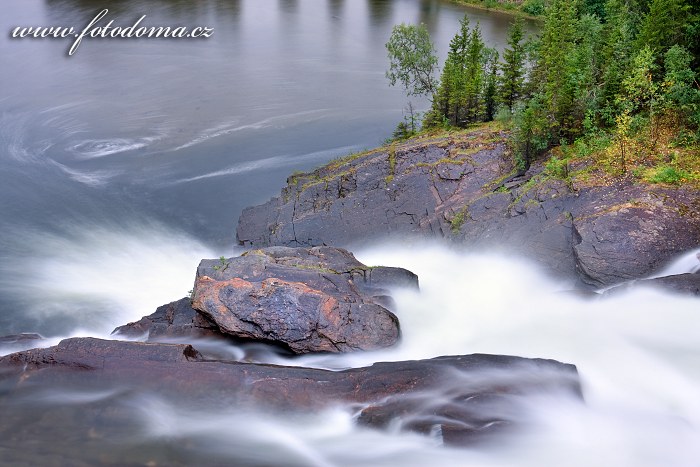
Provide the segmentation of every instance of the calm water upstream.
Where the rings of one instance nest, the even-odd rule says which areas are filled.
[[[234,254],[234,227],[241,209],[276,194],[291,171],[310,169],[334,157],[378,145],[394,128],[407,101],[401,90],[387,87],[385,44],[394,23],[426,22],[442,57],[464,11],[481,24],[486,43],[501,49],[510,17],[432,0],[216,0],[178,1],[0,0],[0,293],[0,335],[37,331],[55,340],[68,335],[106,336],[116,326],[151,313],[156,306],[184,296],[191,287],[199,258]],[[288,363],[334,368],[365,365],[377,361],[487,352],[559,359],[579,365],[587,402],[544,397],[531,402],[532,431],[480,450],[445,449],[431,437],[356,428],[350,412],[342,408],[302,418],[228,409],[194,412],[178,402],[120,387],[86,391],[40,387],[18,400],[0,397],[0,418],[22,420],[15,426],[0,426],[0,465],[270,465],[355,466],[361,465],[534,466],[697,466],[700,455],[700,342],[697,301],[640,291],[599,302],[582,302],[559,293],[560,285],[540,275],[534,266],[491,255],[459,255],[435,246],[408,249],[371,245],[356,254],[364,263],[406,266],[421,276],[421,294],[397,293],[404,340],[392,351],[330,358],[308,357]],[[214,28],[210,39],[85,39],[73,56],[67,57],[71,39],[10,39],[15,26],[54,26],[82,28],[106,6],[115,25],[129,26],[145,14],[144,24]],[[119,426],[102,426],[99,419],[80,419],[84,406],[119,414]]]
[[[400,89],[389,87],[383,73],[388,66],[384,46],[394,24],[426,22],[443,56],[465,10],[447,2],[432,0],[360,0],[100,1],[1,0],[0,32],[0,216],[3,220],[0,247],[0,334],[31,329],[48,335],[69,332],[79,324],[91,329],[105,325],[95,314],[107,308],[114,292],[133,296],[139,313],[187,292],[192,284],[162,280],[160,296],[147,300],[141,290],[155,288],[146,277],[174,262],[193,267],[201,256],[231,254],[237,217],[243,208],[266,200],[277,193],[291,171],[310,169],[338,156],[378,145],[391,134],[407,101]],[[111,9],[100,25],[114,19],[114,26],[130,26],[144,14],[144,26],[205,26],[215,29],[208,39],[135,39],[85,38],[73,56],[67,57],[72,39],[10,39],[10,31],[18,26],[61,26],[81,30],[105,7]],[[510,17],[468,9],[473,21],[480,21],[486,42],[502,47]],[[79,305],[90,310],[90,322],[75,319]],[[86,287],[84,274],[101,283]],[[54,267],[63,271],[54,278]],[[68,299],[66,312],[61,295]]]

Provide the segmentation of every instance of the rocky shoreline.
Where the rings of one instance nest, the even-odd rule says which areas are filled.
[[[518,176],[507,150],[506,133],[489,127],[466,133],[395,144],[333,162],[312,172],[290,176],[280,195],[261,205],[245,209],[237,226],[237,241],[244,247],[330,245],[352,249],[358,242],[423,238],[446,240],[464,249],[504,251],[532,259],[557,276],[574,280],[582,287],[601,288],[645,277],[681,253],[700,246],[700,192],[691,188],[635,183],[629,179],[602,181],[587,179],[586,167],[571,167],[571,171],[579,171],[581,175],[567,180],[548,174],[542,162],[534,163],[525,174]]]
[[[114,329],[115,340],[71,338],[49,348],[25,350],[0,358],[0,387],[5,397],[18,396],[36,387],[87,388],[113,385],[157,392],[196,404],[251,405],[286,411],[313,411],[340,404],[357,414],[357,422],[380,430],[391,426],[426,434],[439,433],[444,443],[464,446],[523,427],[519,404],[524,394],[563,393],[583,399],[576,366],[555,361],[491,355],[446,356],[421,361],[378,363],[370,367],[333,371],[227,360],[198,348],[199,339],[214,339],[235,343],[265,343],[288,355],[368,351],[388,348],[400,342],[401,330],[391,293],[398,288],[419,288],[419,277],[406,269],[361,264],[346,248],[370,240],[437,237],[465,249],[494,247],[536,260],[553,273],[576,281],[582,288],[649,285],[700,296],[700,274],[686,274],[639,281],[678,254],[700,245],[700,197],[692,189],[640,185],[623,179],[607,185],[584,184],[549,176],[542,164],[534,164],[526,174],[517,176],[507,156],[502,132],[484,129],[468,133],[406,142],[347,157],[306,174],[292,175],[279,197],[244,211],[237,227],[237,240],[250,250],[238,257],[203,260],[197,269],[192,295],[158,308],[154,314]],[[33,333],[0,338],[0,342],[33,345],[41,337]],[[183,344],[164,343],[174,338]]]

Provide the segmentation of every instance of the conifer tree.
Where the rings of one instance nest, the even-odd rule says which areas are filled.
[[[583,131],[583,123],[587,117],[593,116],[598,109],[598,84],[602,65],[599,52],[601,44],[601,32],[602,26],[597,15],[583,14],[576,23],[576,42],[570,58],[569,75],[570,84],[573,94],[573,100],[570,111],[570,125],[568,129],[568,137],[578,137]]]
[[[484,101],[483,96],[485,80],[484,66],[486,57],[486,47],[483,41],[479,24],[477,23],[469,35],[465,65],[463,106],[464,106],[462,125],[482,120],[484,113]]]
[[[540,51],[540,59],[541,67],[544,71],[544,82],[542,88],[548,118],[552,131],[552,135],[555,140],[559,137],[570,138],[571,129],[574,125],[573,116],[576,89],[571,79],[571,74],[576,72],[572,58],[575,52],[576,29],[577,23],[577,0],[552,0],[549,7],[543,30]]]
[[[496,111],[498,99],[497,95],[498,91],[499,75],[498,77],[499,63],[499,54],[495,49],[487,48],[486,51],[485,77],[484,96],[484,120],[489,121],[494,119]]]
[[[660,63],[665,53],[675,44],[686,46],[692,18],[691,9],[686,0],[652,0],[649,6],[649,10],[642,22],[637,39],[637,51],[647,46],[656,54]]]
[[[601,65],[602,71],[599,107],[600,111],[601,121],[604,125],[611,125],[614,121],[615,117],[621,110],[617,104],[616,97],[621,91],[621,84],[628,69],[633,48],[634,30],[633,17],[628,0],[608,0],[605,4],[607,21],[603,28],[602,34],[603,38]]]
[[[500,100],[513,113],[515,102],[522,97],[524,89],[525,77],[525,70],[524,66],[526,56],[525,45],[523,41],[524,37],[523,20],[519,17],[510,27],[508,33],[508,46],[503,53],[503,62],[500,69],[502,73],[500,91],[499,89]]]
[[[435,99],[433,103],[433,107],[426,120],[427,125],[434,125],[446,120],[455,127],[461,119],[460,112],[463,96],[465,58],[469,35],[469,21],[466,15],[460,22],[460,29],[450,42],[448,55],[444,65]]]

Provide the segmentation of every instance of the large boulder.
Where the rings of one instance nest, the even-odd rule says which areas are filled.
[[[250,339],[281,345],[298,354],[313,352],[341,352],[378,349],[394,345],[400,337],[398,318],[388,309],[393,305],[388,292],[393,287],[418,286],[417,276],[409,271],[399,268],[369,267],[359,262],[346,250],[328,247],[299,248],[273,247],[250,251],[234,258],[202,261],[198,268],[193,294],[192,307],[216,325],[220,332],[237,338]]]
[[[54,393],[88,392],[118,387],[133,393],[139,391],[168,398],[191,409],[215,410],[224,407],[258,407],[283,411],[306,412],[341,406],[359,413],[359,423],[378,428],[390,426],[421,432],[441,433],[445,442],[463,445],[500,431],[494,428],[522,428],[523,417],[521,403],[528,394],[548,394],[561,393],[580,398],[581,392],[576,367],[556,361],[481,354],[445,357],[416,361],[377,363],[369,367],[338,371],[233,362],[207,361],[192,345],[112,341],[89,338],[73,338],[62,341],[55,347],[25,351],[0,358],[0,385],[8,409],[0,423],[0,433],[9,433],[16,422],[28,423],[20,412],[10,411],[12,398],[23,398],[35,388],[51,388]],[[89,410],[96,410],[100,420],[96,435],[111,424],[130,419],[122,411],[84,404],[75,407],[87,419],[96,418]],[[43,423],[55,423],[52,418],[37,417],[35,430]],[[70,417],[71,422],[86,431],[82,417]],[[61,430],[77,428],[61,426]]]
[[[595,286],[602,287],[648,276],[680,253],[698,246],[700,242],[700,199],[697,192],[688,189],[655,187],[632,183],[628,179],[608,186],[582,190],[578,195],[573,223],[573,248],[578,270],[585,282]]]
[[[548,173],[543,162],[537,160],[525,174],[517,174],[507,149],[505,132],[483,129],[448,137],[408,141],[336,161],[309,173],[290,176],[280,195],[262,205],[244,209],[237,227],[238,243],[250,247],[275,245],[292,246],[334,245],[352,248],[360,241],[402,236],[444,238],[474,249],[490,248],[513,252],[533,259],[560,276],[580,279],[585,285],[598,288],[646,276],[681,252],[700,246],[700,193],[693,188],[641,184],[630,180],[614,181],[590,176],[590,167],[583,163],[570,167],[571,178],[564,180]]]

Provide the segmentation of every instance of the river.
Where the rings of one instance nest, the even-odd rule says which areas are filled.
[[[50,344],[65,336],[86,335],[106,337],[115,326],[151,313],[158,306],[188,294],[199,258],[235,254],[234,228],[241,209],[274,196],[292,171],[310,169],[340,155],[376,146],[391,134],[407,101],[401,90],[389,87],[384,75],[387,63],[384,46],[394,23],[426,23],[442,58],[464,12],[480,23],[486,44],[502,49],[510,18],[504,14],[464,8],[439,0],[175,0],[98,2],[90,0],[3,0],[0,24],[0,203],[0,333],[41,332]],[[559,359],[579,366],[587,404],[567,399],[533,400],[531,418],[537,428],[497,446],[474,450],[446,449],[430,436],[357,429],[349,412],[339,409],[301,418],[226,410],[193,413],[155,394],[134,393],[124,388],[104,388],[99,392],[71,392],[47,389],[22,400],[0,400],[3,414],[26,414],[20,427],[3,427],[0,454],[1,465],[254,465],[677,466],[696,466],[700,455],[700,351],[696,301],[645,291],[628,293],[607,301],[586,302],[560,294],[561,285],[542,275],[534,265],[493,255],[457,254],[439,246],[411,247],[370,245],[355,254],[365,263],[404,266],[420,275],[422,293],[396,292],[404,339],[394,351],[333,358],[306,357],[289,363],[334,368],[365,365],[377,361],[484,352]],[[145,14],[144,24],[213,28],[212,37],[195,39],[87,39],[68,57],[71,39],[12,39],[9,32],[18,26],[62,26],[82,29],[104,7],[116,24],[129,25]],[[126,413],[127,423],[119,427],[80,428],[80,407],[96,404]],[[42,431],[33,421],[55,419],[56,430]]]

